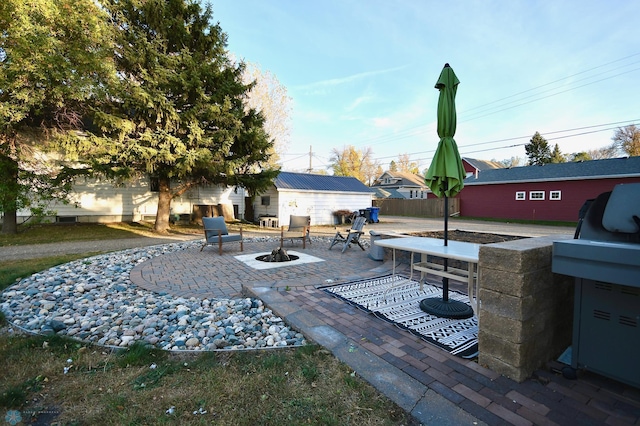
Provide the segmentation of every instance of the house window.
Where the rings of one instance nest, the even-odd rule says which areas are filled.
[[[158,192],[160,191],[159,186],[159,179],[154,177],[151,177],[150,180],[150,191],[153,192]]]
[[[421,191],[421,197],[419,198],[424,198],[424,191]]]
[[[526,198],[526,193],[523,191],[517,191],[515,195],[515,199],[518,200],[525,200]]]
[[[545,198],[545,192],[543,191],[530,191],[529,195],[529,199],[532,200],[544,200]]]
[[[554,191],[550,191],[550,195],[549,196],[550,200],[561,200],[561,192],[560,190],[556,190]]]
[[[270,204],[270,196],[262,196],[261,199],[261,205],[264,206],[269,206]]]
[[[410,198],[413,198],[413,190],[410,190]]]

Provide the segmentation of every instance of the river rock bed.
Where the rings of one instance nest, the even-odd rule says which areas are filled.
[[[0,294],[0,308],[13,326],[28,332],[40,334],[59,334],[103,346],[126,347],[140,340],[162,349],[175,351],[188,350],[198,351],[251,349],[305,345],[306,341],[303,335],[291,329],[257,298],[219,299],[180,298],[173,295],[151,292],[136,287],[128,277],[133,267],[153,257],[200,245],[201,241],[186,242],[131,249],[78,260],[57,266],[23,279]],[[255,240],[265,241],[264,237]]]

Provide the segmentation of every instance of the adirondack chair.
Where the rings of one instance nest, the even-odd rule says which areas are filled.
[[[222,255],[222,244],[230,242],[240,242],[240,250],[243,251],[243,239],[242,228],[240,228],[239,234],[229,234],[223,217],[203,217],[202,220],[204,228],[205,241],[201,248],[201,252],[207,245],[218,245],[219,254]]]
[[[357,244],[364,252],[365,249],[360,241],[360,236],[364,234],[363,229],[366,222],[366,217],[360,216],[355,218],[352,228],[345,230],[348,234],[344,237],[339,230],[334,237],[329,248],[329,251],[335,245],[341,243],[343,244],[342,253],[344,253],[349,246],[353,243]]]
[[[294,239],[302,239],[303,244],[303,248],[306,248],[306,244],[307,240],[311,245],[310,234],[310,216],[300,216],[290,215],[290,220],[288,228],[285,231],[285,226],[281,226],[281,237],[280,248],[282,248],[285,239],[291,239],[293,244]]]

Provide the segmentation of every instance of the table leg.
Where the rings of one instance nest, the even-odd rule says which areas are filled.
[[[474,289],[475,287],[474,282],[476,281],[474,277],[475,265],[473,262],[468,262],[468,295],[471,307],[477,316],[477,292],[476,297],[474,300]]]
[[[392,251],[392,276],[395,276],[395,272],[396,258],[396,250],[395,247]]]
[[[413,261],[414,253],[412,252],[410,252],[410,275],[409,280],[412,280],[413,272],[413,271],[414,259]]]

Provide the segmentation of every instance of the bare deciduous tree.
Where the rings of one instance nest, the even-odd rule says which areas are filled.
[[[619,150],[630,156],[640,156],[640,129],[633,125],[629,125],[629,126],[618,128],[612,138],[615,147]]]
[[[286,152],[290,142],[291,110],[291,103],[292,99],[288,95],[286,87],[282,85],[276,76],[269,71],[264,71],[256,64],[247,61],[243,76],[243,81],[247,84],[256,82],[249,94],[247,103],[249,107],[261,112],[265,119],[264,129],[274,141],[274,149],[269,161],[269,165],[276,166],[280,159],[282,154]]]
[[[419,167],[417,162],[411,160],[409,154],[405,153],[398,156],[398,167],[399,171],[408,173],[419,174]]]
[[[335,148],[332,151],[332,155],[330,159],[331,165],[334,175],[339,176],[351,176],[356,178],[362,182],[370,185],[377,176],[380,166],[378,162],[373,160],[373,152],[370,147],[363,150],[358,150],[353,146],[349,145],[341,151]]]

